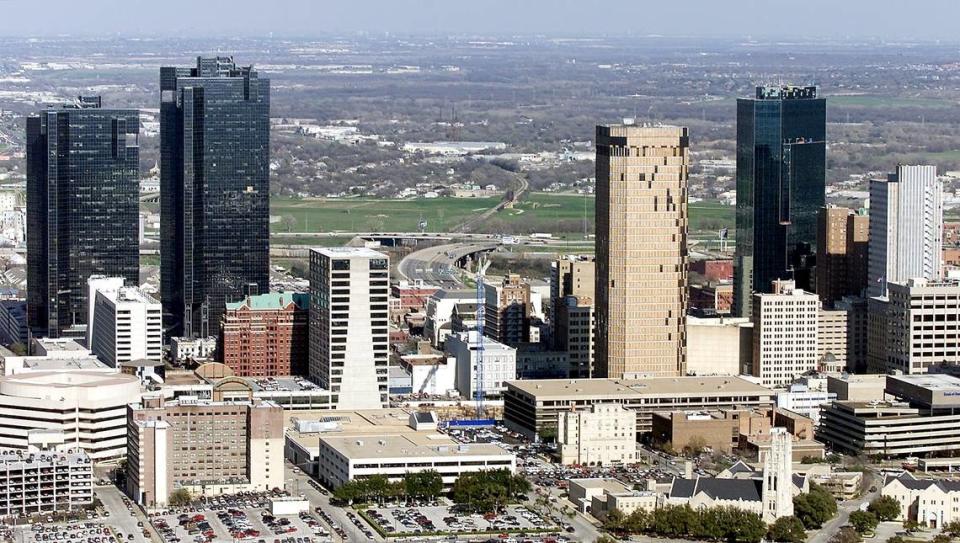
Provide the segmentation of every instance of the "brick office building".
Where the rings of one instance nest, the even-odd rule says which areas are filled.
[[[238,302],[227,303],[222,322],[220,353],[223,363],[233,369],[237,376],[248,377],[260,377],[294,375],[306,375],[308,364],[308,343],[309,293],[275,292],[254,296],[249,296]]]

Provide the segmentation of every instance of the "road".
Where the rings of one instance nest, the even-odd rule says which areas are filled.
[[[426,284],[432,285],[447,289],[463,288],[464,284],[457,275],[455,269],[455,262],[465,256],[481,251],[488,251],[495,250],[499,245],[495,243],[454,243],[425,248],[411,253],[402,259],[398,266],[398,272],[401,277],[411,281],[421,280]]]
[[[475,226],[484,222],[493,215],[501,210],[508,204],[517,202],[528,189],[529,185],[525,175],[518,173],[514,175],[518,185],[511,200],[505,200],[500,202],[495,206],[479,215],[466,220],[452,229],[456,232],[466,232],[470,230]]]
[[[343,508],[330,506],[329,497],[322,494],[310,484],[311,477],[303,472],[295,473],[290,463],[285,463],[285,472],[286,490],[293,495],[302,494],[307,498],[311,506],[311,512],[315,512],[316,507],[321,507],[333,520],[341,525],[346,532],[348,542],[365,542],[370,540],[346,517],[346,512]],[[331,530],[331,536],[335,543],[342,541],[337,534]],[[374,531],[374,541],[385,541]]]
[[[852,512],[859,509],[860,507],[876,498],[879,494],[879,490],[871,493],[867,493],[862,497],[840,503],[838,507],[838,515],[826,523],[808,539],[808,543],[827,543],[833,535],[837,533],[842,526],[848,524],[849,517]]]

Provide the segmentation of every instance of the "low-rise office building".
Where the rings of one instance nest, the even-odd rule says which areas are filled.
[[[93,465],[90,458],[83,450],[77,449],[63,452],[48,450],[29,452],[21,450],[0,450],[0,516],[21,516],[59,512],[80,509],[93,504]]]
[[[791,384],[787,391],[777,393],[776,398],[776,403],[777,407],[797,413],[811,419],[814,425],[819,425],[821,407],[831,402],[836,399],[836,393],[815,390],[811,390],[807,385],[797,384]]]
[[[499,445],[482,443],[458,444],[448,439],[444,440],[440,434],[426,435],[419,433],[407,433],[399,435],[386,435],[365,437],[323,436],[319,438],[318,479],[334,489],[351,480],[368,478],[374,475],[383,475],[394,481],[400,480],[408,473],[415,473],[428,470],[436,470],[442,477],[445,485],[452,485],[462,473],[499,469],[507,469],[513,473],[516,468],[516,459],[514,455]]]
[[[445,343],[445,350],[450,356],[455,358],[457,371],[456,388],[464,398],[473,398],[478,388],[483,391],[484,397],[499,397],[504,390],[507,381],[517,378],[517,350],[488,337],[483,338],[482,354],[483,360],[482,385],[478,386],[476,369],[479,358],[479,337],[477,331],[470,331],[449,336]]]
[[[881,400],[885,397],[884,393],[886,386],[886,374],[844,374],[839,376],[827,376],[827,393],[835,394],[838,401],[853,401],[868,402],[874,400]]]
[[[637,461],[636,428],[636,415],[619,404],[594,404],[587,409],[560,413],[557,430],[560,460],[563,465],[578,464],[587,466],[633,463]]]
[[[127,492],[137,503],[149,507],[163,507],[174,490],[184,488],[196,495],[212,495],[245,491],[265,491],[284,487],[283,463],[284,453],[283,416],[281,407],[269,402],[214,402],[183,399],[167,402],[159,395],[145,397],[142,403],[129,406],[127,413]]]
[[[504,421],[508,427],[530,437],[556,434],[558,415],[573,408],[584,409],[596,404],[619,404],[637,415],[637,434],[650,433],[652,413],[667,410],[713,410],[727,408],[772,408],[774,391],[739,377],[664,377],[633,380],[600,378],[594,379],[567,379],[507,382],[504,397]]]
[[[960,448],[960,434],[956,429],[960,424],[960,378],[943,374],[887,375],[885,394],[894,397],[895,401],[873,400],[868,402],[858,401],[838,401],[823,410],[819,429],[817,433],[818,439],[831,445],[835,450],[852,454],[891,456],[937,456]]]
[[[59,450],[83,449],[94,462],[125,457],[127,440],[126,423],[126,405],[140,401],[141,391],[139,379],[130,375],[84,370],[28,372],[0,377],[0,447],[25,450],[31,447],[52,448]]]

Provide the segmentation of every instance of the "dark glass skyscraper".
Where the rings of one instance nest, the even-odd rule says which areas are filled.
[[[138,145],[139,111],[130,109],[102,109],[100,97],[81,97],[72,105],[48,109],[27,118],[27,203],[28,323],[33,336],[58,337],[81,331],[70,327],[87,323],[87,279],[96,274],[122,277],[132,284],[139,284],[139,239],[138,235],[139,205],[139,149]]]
[[[813,271],[817,232],[817,215],[825,200],[826,99],[817,98],[817,87],[757,87],[755,98],[737,100],[737,186],[735,288],[733,310],[735,315],[750,316],[752,292],[769,292],[774,279],[795,279],[798,288],[813,290]]]
[[[269,281],[269,79],[260,79],[253,67],[237,67],[231,57],[200,58],[195,68],[162,67],[160,74],[161,102],[161,295],[167,335],[199,336],[218,335],[217,329],[226,302],[268,291]]]

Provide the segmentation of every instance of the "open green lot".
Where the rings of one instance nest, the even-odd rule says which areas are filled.
[[[420,219],[427,220],[426,232],[448,232],[463,221],[496,205],[498,198],[448,198],[405,200],[373,199],[298,199],[274,197],[271,201],[271,215],[281,217],[281,221],[272,223],[273,233],[294,232],[316,233],[369,231],[400,232],[417,231]],[[570,194],[532,193],[512,209],[506,209],[494,215],[491,220],[512,224],[522,224],[535,230],[559,234],[563,233],[582,234],[584,218],[592,228],[595,211],[595,200],[593,196]],[[723,227],[734,228],[734,208],[715,202],[698,202],[689,205],[691,232],[713,232]],[[312,243],[311,238],[292,238],[285,236],[278,242],[291,244]]]
[[[427,221],[426,232],[444,232],[454,227],[470,216],[481,213],[497,204],[499,198],[446,198],[407,200],[350,198],[340,199],[297,199],[286,197],[271,197],[271,215],[291,218],[272,223],[271,227],[274,232],[330,232],[334,231],[355,232],[362,231],[407,232],[417,231],[420,219]]]

